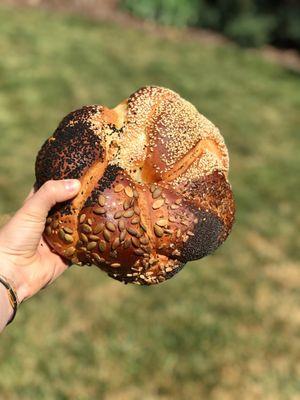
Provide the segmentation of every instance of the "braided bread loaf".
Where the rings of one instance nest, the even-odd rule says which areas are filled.
[[[49,179],[78,178],[81,182],[81,191],[73,200],[56,205],[49,214],[44,235],[47,242],[57,253],[76,264],[98,266],[112,277],[121,281],[147,285],[162,282],[171,277],[183,267],[186,262],[201,258],[214,251],[227,237],[233,224],[235,207],[230,185],[227,178],[229,160],[225,143],[217,128],[190,104],[173,91],[159,87],[148,86],[140,89],[112,110],[100,105],[87,106],[72,112],[64,118],[53,135],[44,144],[38,154],[36,162],[36,190]]]

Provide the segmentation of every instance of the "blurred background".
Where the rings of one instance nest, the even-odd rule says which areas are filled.
[[[190,101],[222,130],[231,158],[230,178],[237,203],[236,221],[231,237],[211,256],[189,264],[174,278],[156,287],[126,286],[109,278],[95,268],[74,267],[50,287],[23,304],[15,321],[0,337],[0,400],[39,399],[169,400],[194,399],[233,400],[238,399],[295,400],[300,398],[300,290],[299,195],[300,57],[300,14],[298,1],[202,0],[86,0],[13,0],[0,2],[0,217],[2,222],[19,207],[34,181],[34,163],[37,151],[65,114],[85,104],[98,103],[113,107],[141,86],[153,84],[171,88]]]

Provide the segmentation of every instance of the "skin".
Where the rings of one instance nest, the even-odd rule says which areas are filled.
[[[45,226],[46,218],[50,209],[57,203],[73,198],[80,189],[80,181],[71,179],[67,180],[47,181],[35,194],[32,190],[26,199],[23,205],[0,231],[0,274],[8,279],[13,285],[21,302],[31,297],[43,288],[49,285],[63,273],[68,268],[68,264],[59,256],[51,251],[49,247],[42,237]],[[4,286],[0,283],[0,332],[5,327],[12,314],[12,308],[9,303],[7,291]]]

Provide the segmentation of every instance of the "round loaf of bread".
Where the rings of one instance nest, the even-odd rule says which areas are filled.
[[[218,129],[191,104],[169,89],[152,86],[148,86],[140,89],[113,109],[98,105],[86,106],[67,115],[50,138],[45,142],[38,154],[36,162],[36,190],[49,179],[64,179],[75,178],[81,180],[81,191],[73,200],[58,204],[49,213],[44,234],[45,239],[54,251],[74,264],[98,266],[110,276],[122,282],[148,285],[162,282],[171,277],[189,261],[199,259],[214,251],[227,237],[233,224],[235,208],[231,187],[227,179],[229,162],[227,149]]]

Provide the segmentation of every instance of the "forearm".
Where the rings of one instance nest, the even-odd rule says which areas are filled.
[[[0,282],[0,332],[2,331],[11,317],[13,312],[12,306],[10,304],[7,290]]]

